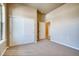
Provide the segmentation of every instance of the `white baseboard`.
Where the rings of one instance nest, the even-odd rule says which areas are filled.
[[[2,57],[8,48],[7,46],[2,53],[1,55]]]
[[[59,44],[62,45],[66,46],[79,51],[79,48],[73,47],[69,45],[62,43],[52,40],[49,41],[51,41]]]

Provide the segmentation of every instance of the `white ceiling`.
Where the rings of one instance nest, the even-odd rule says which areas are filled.
[[[62,5],[64,4],[62,3],[28,3],[27,5],[37,8],[41,13],[45,14],[53,10]]]

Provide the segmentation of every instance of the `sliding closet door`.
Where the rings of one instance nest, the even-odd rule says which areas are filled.
[[[35,37],[34,29],[35,25],[34,27],[34,19],[28,18],[27,17],[24,21],[24,33],[25,41],[26,39],[27,43],[30,43],[35,42],[34,35]]]
[[[12,39],[10,39],[10,46],[12,46],[24,44],[30,43],[34,42],[34,21],[33,20],[29,18],[19,17],[12,17],[11,20],[11,33]]]
[[[11,33],[10,46],[12,46],[22,44],[22,42],[25,43],[23,42],[24,38],[24,19],[20,17],[11,17]]]

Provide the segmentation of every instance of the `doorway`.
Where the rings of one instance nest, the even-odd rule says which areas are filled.
[[[45,34],[46,38],[46,39],[50,39],[49,28],[50,30],[50,22],[46,22],[45,27],[45,32],[46,36]]]

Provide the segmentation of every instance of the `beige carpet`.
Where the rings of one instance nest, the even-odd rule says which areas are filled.
[[[48,40],[42,40],[37,43],[35,44],[29,44],[18,46],[12,47],[7,49],[7,50],[4,55],[5,56],[79,56],[79,51],[76,50],[62,45],[56,44],[58,43],[51,42]]]

